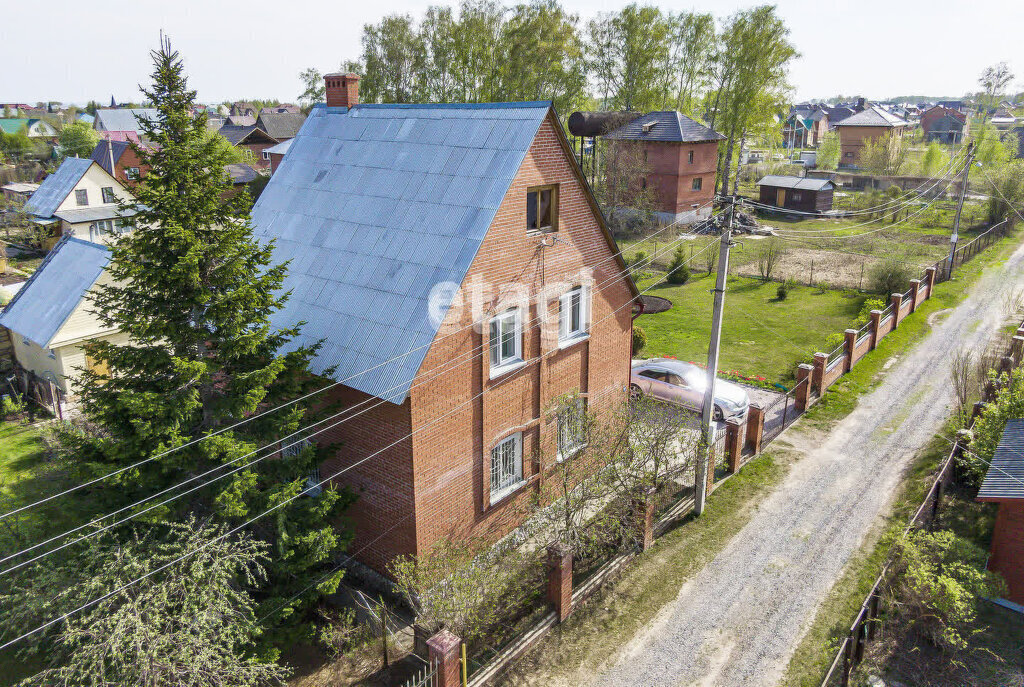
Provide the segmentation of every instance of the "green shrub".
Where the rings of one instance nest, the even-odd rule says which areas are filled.
[[[0,398],[0,418],[10,418],[20,414],[24,411],[25,407],[24,401],[21,396],[15,395],[13,396],[5,395]]]
[[[686,263],[686,251],[683,246],[679,246],[674,252],[672,260],[669,265],[669,271],[667,277],[668,283],[679,285],[684,284],[690,279],[690,271]]]
[[[778,285],[776,292],[776,296],[779,301],[785,300],[788,296],[790,286],[788,282],[783,282]]]
[[[867,322],[870,318],[870,314],[872,310],[878,310],[883,311],[887,306],[886,300],[878,298],[867,298],[864,302],[858,315],[858,322]]]
[[[872,291],[883,294],[887,296],[893,293],[904,293],[909,287],[909,282],[915,275],[915,269],[899,259],[890,257],[873,265],[870,269],[869,276],[869,281]]]
[[[972,428],[972,436],[969,452],[965,451],[958,459],[958,466],[962,475],[972,483],[978,485],[984,477],[1000,441],[1008,419],[1024,417],[1024,376],[1014,375],[1011,380],[1001,379],[1008,384],[998,391],[994,400],[985,404],[981,414]]]
[[[648,338],[643,328],[638,325],[634,324],[632,330],[632,356],[637,357],[647,345]]]

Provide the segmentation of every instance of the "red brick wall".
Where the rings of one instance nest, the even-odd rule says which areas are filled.
[[[540,472],[554,464],[556,423],[544,413],[558,396],[573,391],[590,394],[594,411],[616,404],[628,382],[631,329],[628,285],[619,278],[600,288],[619,268],[559,142],[551,120],[544,123],[503,202],[467,276],[464,288],[477,277],[492,284],[515,282],[525,284],[533,292],[574,275],[584,264],[595,267],[590,339],[559,351],[542,339],[535,308],[523,316],[525,367],[491,381],[488,356],[473,356],[469,351],[486,343],[486,333],[459,331],[474,322],[469,308],[450,311],[438,336],[454,330],[458,334],[435,340],[420,371],[421,376],[466,354],[453,370],[412,392],[413,445],[415,469],[418,550],[427,551],[440,537],[467,535],[497,537],[521,521],[523,500],[539,488]],[[501,439],[517,431],[523,431],[523,476],[534,481],[497,504],[489,505],[490,449]],[[527,236],[525,222],[526,189],[532,185],[559,183],[559,239],[552,247],[538,248],[540,237]],[[557,294],[553,294],[551,326],[557,327]],[[432,420],[449,413],[451,417],[431,425]],[[484,395],[471,401],[483,389]]]
[[[841,155],[840,160],[840,165],[859,165],[861,161],[861,155],[864,147],[869,142],[876,141],[892,132],[898,136],[902,135],[903,129],[898,127],[894,128],[883,126],[838,126],[840,134]]]
[[[995,523],[991,548],[991,555],[988,565],[989,569],[1003,575],[1007,582],[1009,589],[1008,598],[1015,603],[1024,604],[1024,502],[1017,500],[1000,501]]]
[[[130,186],[136,185],[137,180],[128,180],[126,169],[133,167],[139,168],[139,178],[143,177],[148,171],[148,166],[142,166],[138,156],[131,148],[127,148],[123,153],[115,165],[115,177],[123,184]]]
[[[690,143],[645,142],[647,163],[651,171],[648,177],[648,185],[653,184],[657,189],[660,211],[674,214],[691,210],[693,204],[703,205],[713,199],[718,155],[718,142]],[[703,178],[701,191],[692,190],[693,181],[697,177]],[[694,153],[693,163],[689,162],[689,151]]]
[[[251,151],[255,157],[255,161],[251,163],[254,168],[259,169],[266,169],[270,167],[270,161],[263,158],[262,151],[278,144],[275,142],[266,142],[264,143],[248,143],[242,144],[243,147]]]

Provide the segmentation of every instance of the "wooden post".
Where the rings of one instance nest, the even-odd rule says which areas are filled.
[[[555,542],[548,547],[548,601],[553,605],[558,617],[558,622],[563,622],[572,612],[572,578],[573,556],[571,549],[563,542]]]
[[[726,421],[726,454],[728,462],[728,471],[732,474],[737,473],[740,468],[742,445],[742,425],[739,419],[731,418]]]
[[[755,455],[760,454],[764,425],[764,407],[758,403],[751,403],[748,410],[746,431],[745,432],[745,448],[750,451]],[[788,398],[786,402],[788,405]]]
[[[461,681],[461,675],[459,655],[461,642],[459,638],[448,630],[442,630],[428,640],[429,659],[432,664],[436,666],[436,687],[460,687]]]
[[[876,348],[879,337],[879,330],[882,311],[880,310],[872,310],[870,313],[870,325],[869,329],[870,333],[870,350],[874,350]]]

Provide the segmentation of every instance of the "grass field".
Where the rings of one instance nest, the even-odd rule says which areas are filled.
[[[3,422],[0,425],[0,494],[10,498],[14,493],[13,487],[19,482],[33,476],[42,461],[43,447],[38,429],[28,425]]]
[[[825,346],[830,335],[837,334],[854,324],[866,296],[851,291],[825,290],[802,286],[793,287],[784,301],[776,299],[777,284],[743,277],[730,277],[728,281],[723,324],[720,368],[752,376],[762,375],[770,381],[787,384],[794,378],[796,364]],[[655,286],[648,293],[670,299],[674,306],[667,312],[642,316],[636,321],[648,334],[648,344],[643,353],[644,357],[669,355],[684,360],[702,363],[706,361],[711,322],[714,278],[701,273],[682,286],[663,284]],[[651,278],[640,285],[642,289],[656,280]]]

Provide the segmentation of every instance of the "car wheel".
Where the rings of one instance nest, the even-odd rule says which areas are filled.
[[[717,422],[721,422],[724,416],[721,407],[715,406],[713,414],[713,420]]]
[[[631,401],[640,400],[643,396],[643,392],[641,388],[637,385],[631,384],[629,388],[629,397]]]

